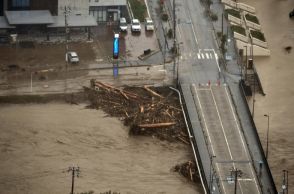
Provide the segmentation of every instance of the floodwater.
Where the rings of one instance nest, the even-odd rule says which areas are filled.
[[[289,171],[289,193],[294,193],[294,142],[294,89],[293,85],[294,81],[294,19],[289,19],[289,12],[294,9],[294,0],[241,0],[244,2],[256,8],[258,17],[271,51],[271,56],[263,58],[255,58],[254,61],[262,83],[266,96],[256,95],[254,119],[258,128],[261,140],[265,148],[266,143],[267,119],[263,114],[269,114],[270,118],[269,137],[269,155],[268,159],[278,190],[281,191],[282,177],[284,169]],[[288,46],[292,46],[291,52],[287,53],[284,48]],[[250,101],[250,106],[252,106],[252,101]]]
[[[117,191],[123,194],[144,193],[177,194],[181,193],[190,194],[196,194],[201,193],[201,186],[190,183],[178,174],[170,170],[174,165],[191,159],[192,153],[189,146],[177,143],[170,143],[150,137],[130,137],[127,130],[118,119],[109,117],[99,110],[84,109],[85,105],[71,105],[60,103],[43,104],[1,105],[0,110],[0,159],[0,193],[11,194],[53,194],[59,194],[69,193],[71,188],[71,173],[67,171],[69,166],[78,165],[80,169],[80,177],[75,179],[75,194],[92,190],[96,193],[108,191]]]

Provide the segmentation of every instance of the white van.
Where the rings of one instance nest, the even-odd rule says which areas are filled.
[[[120,17],[119,25],[120,31],[125,31],[123,32],[127,31],[128,26],[125,18],[123,16],[121,19]]]

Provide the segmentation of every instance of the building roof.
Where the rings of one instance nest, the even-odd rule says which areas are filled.
[[[5,15],[9,24],[12,25],[22,25],[27,24],[25,25],[32,24],[50,24],[54,22],[52,18],[51,13],[47,10],[29,10],[25,11],[5,11]]]
[[[15,28],[15,26],[10,26],[7,21],[5,17],[4,16],[0,16],[0,29],[1,29]]]
[[[84,27],[97,26],[97,23],[94,17],[86,15],[69,15],[68,17],[67,15],[68,27]],[[61,16],[52,16],[54,22],[53,23],[48,25],[49,28],[52,28],[65,27],[65,18],[62,14]]]
[[[100,0],[97,2],[92,1],[88,4],[91,6],[126,6],[127,2],[126,4],[126,0]]]

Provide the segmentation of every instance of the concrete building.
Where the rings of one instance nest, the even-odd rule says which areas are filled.
[[[5,10],[11,11],[28,10],[49,10],[52,15],[57,15],[57,12],[58,0],[49,0],[51,1],[45,0],[0,0],[0,16],[3,16],[5,12]]]
[[[89,15],[89,1],[87,0],[58,0],[58,15],[64,15],[64,10],[66,6],[69,10],[69,15]]]
[[[93,16],[95,18],[98,23],[109,22],[116,22],[118,21],[120,17],[124,17],[129,18],[129,16],[127,8],[127,1],[125,0],[89,0],[89,15]]]

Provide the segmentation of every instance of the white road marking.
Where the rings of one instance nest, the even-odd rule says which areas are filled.
[[[190,14],[190,9],[188,9],[189,16],[189,20],[190,18],[192,28],[194,39],[197,45],[198,45],[198,41],[196,35],[196,34],[192,20],[191,13]]]
[[[198,59],[200,59],[201,58],[200,53],[197,53]]]
[[[203,53],[201,53],[202,59],[206,58],[205,57]]]
[[[215,157],[215,153],[211,139],[208,129],[205,117],[203,111],[201,103],[198,95],[197,88],[196,89],[195,84],[192,84],[193,87],[195,91],[198,103],[200,108],[201,114],[203,118],[204,123],[207,135],[211,146],[210,146],[212,150],[212,153]],[[219,164],[217,163],[216,164],[217,169],[219,175],[220,173]],[[226,192],[223,182],[221,182],[221,183],[224,193],[226,193]]]
[[[179,25],[177,25],[177,29],[179,34],[179,38],[182,39],[182,36],[180,30]]]
[[[206,58],[209,59],[209,55],[210,54],[206,53]]]
[[[225,138],[225,142],[226,142],[229,153],[231,160],[233,160],[232,152],[231,151],[228,141],[225,130],[224,128],[222,119],[221,119],[217,104],[215,100],[214,94],[213,93],[211,89],[211,93],[215,106],[218,116],[221,126],[223,134]],[[240,187],[241,193],[243,193],[242,188],[240,183],[239,181],[239,185]],[[234,162],[232,163],[234,168],[235,170],[236,168],[236,166]]]
[[[248,159],[249,159],[249,154],[245,146],[245,143],[242,137],[240,128],[235,114],[232,104],[231,99],[230,100],[229,95],[227,90],[227,86],[225,86],[225,89],[227,97],[229,102],[230,108],[234,118],[234,120],[238,130],[240,138],[241,138],[242,145],[244,149]],[[259,187],[257,185],[256,179],[254,174],[253,171],[252,165],[249,164],[251,171],[252,176],[254,177],[254,181],[258,191],[260,193]]]

